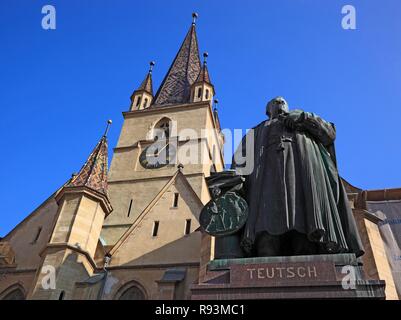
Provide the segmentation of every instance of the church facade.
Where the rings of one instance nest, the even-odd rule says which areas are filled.
[[[74,175],[0,241],[0,299],[47,299],[54,300],[89,299],[93,300],[166,299],[191,299],[191,287],[207,278],[208,263],[214,259],[214,238],[202,232],[199,226],[199,215],[202,208],[211,198],[205,179],[212,173],[224,170],[223,150],[224,140],[214,100],[215,93],[207,65],[207,53],[201,62],[194,19],[171,66],[155,94],[152,81],[153,61],[144,80],[132,95],[130,108],[123,112],[124,121],[109,171],[107,131],[101,138],[79,172]],[[370,280],[386,280],[386,298],[397,299],[397,276],[381,227],[385,218],[385,203],[401,202],[401,189],[368,191],[360,190],[345,182],[348,195],[365,249],[365,254],[362,258],[364,272]],[[156,141],[164,143],[165,163],[148,160]],[[198,159],[187,158],[191,150],[197,150]]]

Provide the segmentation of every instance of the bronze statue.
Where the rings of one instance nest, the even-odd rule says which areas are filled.
[[[363,254],[363,249],[346,193],[337,170],[333,143],[336,135],[334,125],[327,122],[315,114],[298,110],[289,111],[287,103],[282,97],[277,97],[268,103],[266,110],[269,119],[260,123],[244,137],[240,146],[234,155],[232,168],[236,172],[228,178],[227,174],[218,173],[212,176],[207,183],[214,193],[214,198],[211,202],[217,202],[222,195],[215,191],[229,187],[229,191],[245,198],[248,205],[245,209],[247,217],[245,224],[238,224],[237,235],[241,241],[240,247],[246,256],[278,256],[319,254],[352,252],[359,256]],[[253,133],[253,154],[246,151],[247,136]],[[205,207],[201,218],[213,213]],[[235,178],[237,183],[235,189],[231,190]],[[209,227],[208,233],[213,234],[213,228]],[[243,169],[253,167],[250,173]],[[245,154],[244,161],[237,161]],[[231,225],[230,235],[234,231]],[[217,236],[224,235],[221,231]],[[243,179],[238,181],[238,176]]]

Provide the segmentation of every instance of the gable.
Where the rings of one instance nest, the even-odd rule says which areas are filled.
[[[139,217],[140,221],[136,223],[124,240],[115,251],[112,257],[111,265],[132,265],[155,264],[180,263],[198,262],[200,249],[200,233],[196,231],[199,226],[198,218],[203,205],[182,174],[178,174],[172,183],[160,194],[158,199],[144,215]],[[190,221],[190,233],[186,236],[187,220]],[[157,221],[158,225],[157,235],[153,235],[154,228]],[[177,193],[178,199],[177,206],[174,208],[174,201]]]

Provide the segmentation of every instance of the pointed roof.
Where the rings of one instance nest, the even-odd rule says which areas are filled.
[[[196,80],[201,69],[201,65],[199,55],[198,44],[195,27],[195,22],[193,22],[176,56],[156,94],[154,102],[154,105],[176,104],[189,102],[190,96],[190,87]]]
[[[142,82],[138,89],[134,91],[134,94],[140,91],[144,91],[152,95],[153,96],[152,74],[153,66],[155,65],[155,61],[151,61],[149,70],[145,78]]]
[[[141,91],[145,91],[152,95],[153,96],[152,76],[151,73],[151,72],[149,72],[146,76],[145,78],[139,87],[136,91],[136,92]]]
[[[207,65],[208,64],[204,63],[196,81],[194,82],[205,82],[209,84],[211,84],[211,82],[208,70]]]
[[[206,51],[203,55],[204,59],[202,67],[196,80],[195,83],[204,82],[208,83],[208,84],[212,85],[211,82],[208,69],[207,66],[207,60],[208,54]]]
[[[107,174],[108,168],[108,147],[106,133],[100,140],[81,169],[77,175],[75,175],[67,186],[68,187],[87,187],[91,189],[100,193],[108,198]]]

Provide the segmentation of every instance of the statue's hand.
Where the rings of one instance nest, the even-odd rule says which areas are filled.
[[[288,128],[292,130],[294,130],[296,127],[296,121],[291,117],[288,116],[284,118],[284,125]]]
[[[292,130],[299,129],[300,124],[304,121],[306,116],[304,112],[301,113],[297,112],[290,112],[283,118],[283,122],[286,127]]]

